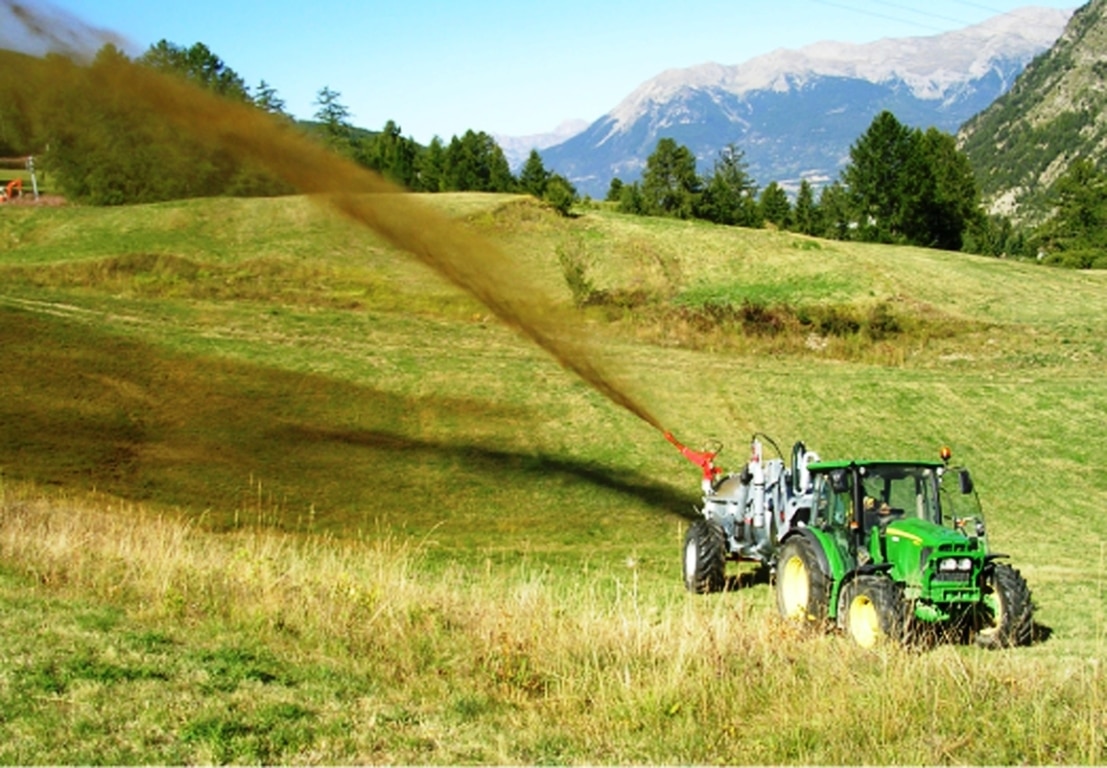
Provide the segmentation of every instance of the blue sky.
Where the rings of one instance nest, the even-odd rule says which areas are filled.
[[[405,134],[425,143],[436,134],[446,140],[469,129],[514,136],[544,133],[567,119],[596,120],[643,82],[666,69],[712,62],[731,65],[778,48],[797,48],[822,40],[868,42],[887,37],[931,35],[969,25],[1026,5],[1074,9],[1080,0],[694,0],[391,0],[269,0],[263,3],[225,0],[58,0],[48,5],[29,0],[33,7],[62,9],[89,25],[121,34],[136,55],[161,39],[186,47],[202,41],[254,89],[262,79],[275,88],[292,114],[309,119],[316,110],[315,97],[324,86],[340,93],[355,125],[377,130],[392,118]]]

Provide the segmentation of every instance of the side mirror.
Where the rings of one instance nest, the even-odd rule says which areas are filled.
[[[968,469],[961,469],[959,472],[959,484],[961,493],[965,495],[971,494],[974,489],[973,481],[970,473]]]
[[[849,489],[849,481],[850,473],[844,469],[838,469],[832,471],[829,476],[830,483],[832,488],[835,493],[846,493]]]

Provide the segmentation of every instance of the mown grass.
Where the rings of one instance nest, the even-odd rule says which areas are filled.
[[[768,584],[705,599],[682,594],[678,545],[698,492],[697,473],[645,424],[600,396],[429,270],[301,198],[196,201],[106,210],[10,208],[0,215],[0,437],[3,636],[17,640],[0,660],[4,762],[1102,762],[1106,484],[1099,459],[1107,401],[1105,277],[916,249],[867,246],[586,210],[566,221],[523,198],[454,194],[425,201],[504,248],[549,293],[570,304],[557,253],[582,254],[597,291],[649,299],[614,313],[611,305],[586,306],[577,314],[636,395],[682,440],[724,439],[723,465],[739,468],[751,432],[766,432],[786,449],[799,438],[825,456],[932,457],[943,443],[974,470],[994,542],[1031,581],[1045,640],[1030,648],[990,654],[959,648],[863,655],[836,638],[794,637],[776,623]],[[741,322],[702,327],[667,309],[716,303],[780,313],[866,313],[886,304],[903,324],[892,336],[824,335],[798,323],[773,334],[752,333]]]
[[[621,763],[1095,763],[1103,757],[1104,677],[1100,658],[1068,658],[940,647],[925,654],[892,647],[866,653],[838,636],[805,636],[774,619],[753,591],[703,598],[685,595],[633,562],[553,571],[525,558],[509,567],[427,569],[421,544],[387,537],[361,543],[280,535],[259,527],[218,535],[112,500],[49,499],[30,489],[8,487],[3,497],[1,621],[10,643],[4,656],[0,760],[18,763],[244,762]]]

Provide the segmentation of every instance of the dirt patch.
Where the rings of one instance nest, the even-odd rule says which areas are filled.
[[[63,196],[57,195],[39,195],[37,199],[31,194],[24,194],[2,202],[0,202],[0,205],[29,206],[40,206],[55,207],[67,204],[66,200]]]

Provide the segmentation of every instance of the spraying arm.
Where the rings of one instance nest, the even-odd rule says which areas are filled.
[[[709,488],[723,470],[714,464],[714,460],[719,451],[707,452],[695,451],[683,445],[669,432],[664,432],[665,439],[675,446],[686,459],[700,467],[702,471],[705,488]]]

